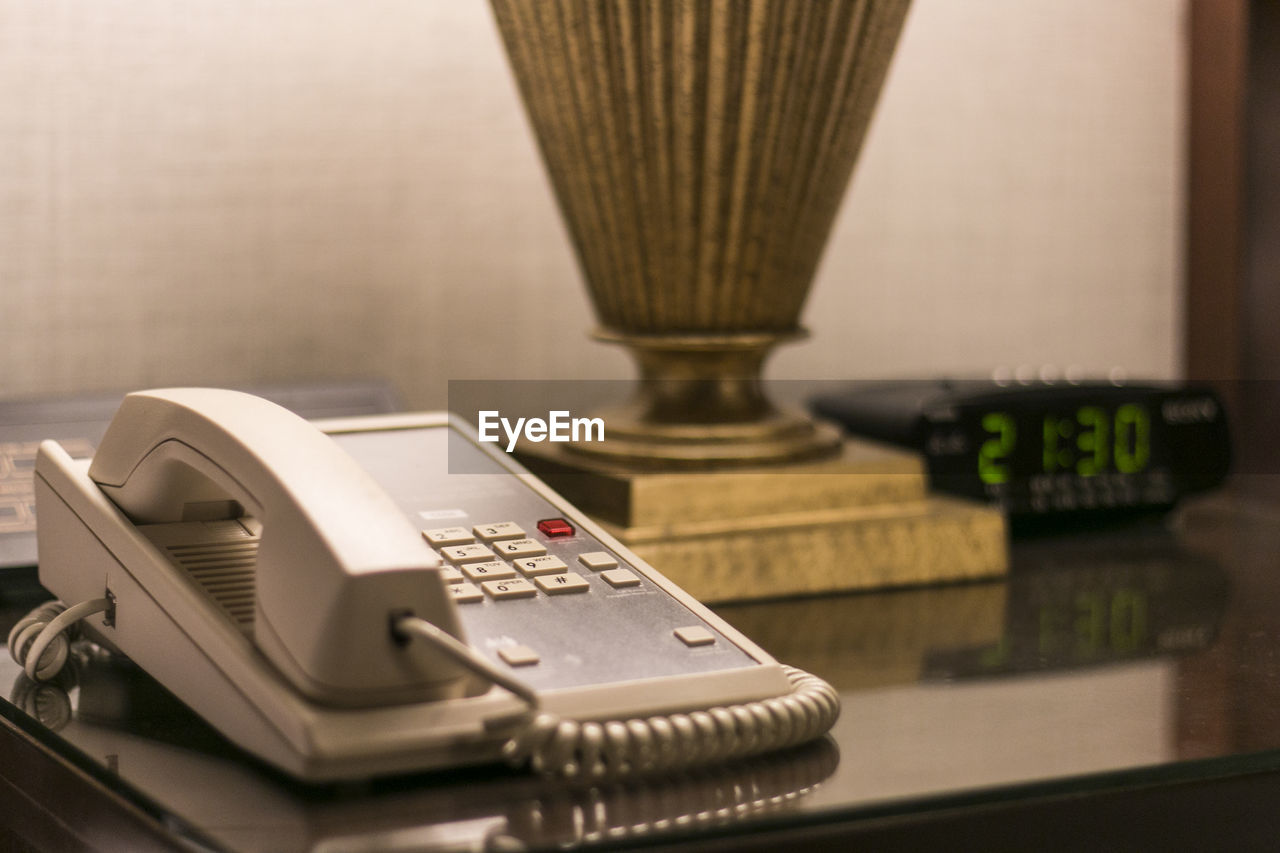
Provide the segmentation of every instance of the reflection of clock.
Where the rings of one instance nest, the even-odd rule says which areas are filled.
[[[1230,457],[1226,418],[1219,400],[1211,391],[1170,386],[1119,386],[1108,384],[1044,385],[1000,387],[987,381],[871,383],[814,400],[817,413],[841,422],[851,433],[911,447],[924,453],[933,488],[997,503],[1012,515],[1041,516],[1170,507],[1184,494],[1213,487],[1225,479]]]
[[[1229,594],[1228,580],[1220,567],[1202,556],[1183,550],[1172,535],[1157,527],[1144,532],[1103,535],[1097,537],[1061,536],[1017,545],[1008,583],[1004,635],[994,644],[965,648],[935,649],[925,656],[925,679],[944,679],[1093,666],[1117,661],[1184,654],[1209,647],[1217,635]]]

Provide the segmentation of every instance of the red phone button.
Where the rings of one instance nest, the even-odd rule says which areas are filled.
[[[559,518],[547,519],[537,522],[537,529],[545,536],[552,538],[559,538],[571,536],[575,533],[573,526],[563,519]]]

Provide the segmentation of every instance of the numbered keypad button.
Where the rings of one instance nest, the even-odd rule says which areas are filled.
[[[441,574],[447,584],[454,584],[463,582],[465,580],[461,571],[454,567],[445,567],[441,570]]]
[[[531,577],[567,571],[568,567],[566,563],[558,557],[553,555],[542,556],[520,559],[513,561],[514,566],[527,577]]]
[[[468,564],[462,567],[461,572],[472,580],[478,582],[489,580],[500,580],[516,577],[516,571],[502,560]]]
[[[495,555],[488,547],[477,544],[455,546],[440,548],[440,553],[450,562],[456,565],[495,560]]]
[[[618,567],[618,561],[608,552],[600,551],[580,554],[578,558],[579,562],[593,571],[599,571],[607,569],[614,569]]]
[[[516,578],[508,580],[490,581],[483,582],[481,586],[485,593],[495,600],[501,600],[532,597],[536,595],[536,587],[529,581],[522,578]]]
[[[587,592],[590,587],[588,582],[582,577],[576,573],[570,572],[536,577],[535,584],[546,593],[551,595]]]
[[[471,603],[482,601],[484,596],[480,589],[471,583],[461,582],[461,583],[450,585],[448,589],[454,601],[460,604]]]
[[[476,537],[485,542],[491,542],[510,539],[520,539],[526,536],[525,531],[513,522],[505,521],[488,524],[475,525],[472,530]]]
[[[640,584],[640,580],[635,574],[628,570],[624,569],[615,569],[602,572],[601,577],[614,588],[622,588],[638,586]]]
[[[524,538],[511,541],[504,541],[497,543],[494,547],[500,555],[507,559],[513,559],[539,556],[548,553],[544,544],[532,539]]]
[[[447,546],[468,544],[475,541],[473,533],[462,526],[451,527],[427,530],[423,530],[423,535],[428,543],[437,548]]]

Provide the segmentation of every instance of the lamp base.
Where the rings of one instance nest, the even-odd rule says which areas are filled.
[[[644,472],[567,451],[558,445],[522,444],[517,451],[520,461],[598,521],[617,538],[701,601],[717,602],[938,583],[1002,575],[1008,571],[1005,517],[985,505],[929,495],[922,462],[918,456],[871,442],[845,440],[837,457],[819,461],[705,472],[678,471]]]
[[[763,362],[776,345],[806,337],[807,332],[799,327],[785,332],[746,332],[711,334],[629,334],[601,328],[593,334],[598,340],[624,345],[637,362],[641,377],[629,402],[595,413],[608,427],[605,441],[569,442],[565,446],[569,452],[583,457],[585,465],[618,465],[634,471],[715,470],[790,463],[834,457],[840,453],[841,431],[832,424],[817,422],[799,411],[776,407],[766,396],[762,380]]]

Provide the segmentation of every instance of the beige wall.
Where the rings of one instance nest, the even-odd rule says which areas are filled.
[[[130,3],[0,1],[0,397],[184,383],[237,384],[374,375],[389,377],[413,406],[443,406],[447,378],[626,376],[625,357],[585,340],[591,317],[485,3],[436,0],[136,0]],[[800,378],[986,372],[996,365],[1052,363],[1169,376],[1177,371],[1182,179],[1183,0],[917,0],[877,117],[807,310],[814,339],[777,357],[773,374]]]

